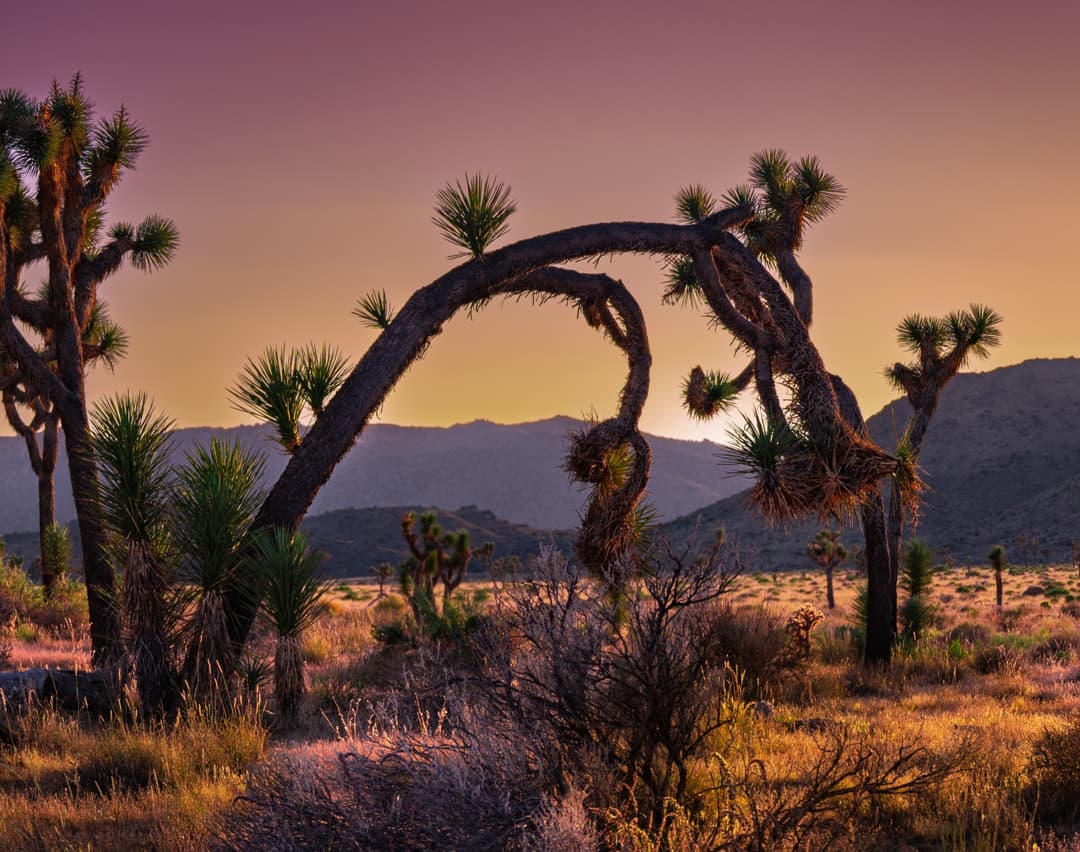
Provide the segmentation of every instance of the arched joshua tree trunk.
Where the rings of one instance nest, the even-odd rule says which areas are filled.
[[[564,256],[568,249],[551,235],[528,242],[540,244],[530,253],[515,245],[464,265],[414,294],[361,360],[291,456],[286,469],[271,490],[253,524],[253,529],[297,526],[317,492],[407,367],[423,354],[442,324],[461,308],[499,295],[557,297],[576,303],[589,325],[602,329],[627,356],[629,368],[616,417],[601,422],[573,439],[566,467],[576,478],[594,486],[577,546],[584,562],[595,567],[626,545],[627,518],[636,507],[647,483],[652,454],[637,425],[648,392],[651,357],[641,308],[621,283],[607,276],[545,266],[533,268],[529,257]],[[631,225],[599,225],[560,233],[575,252],[590,256],[608,245],[634,245],[641,242],[648,226]],[[232,642],[239,647],[245,641],[257,608],[239,585],[227,594]],[[608,483],[599,479],[605,453],[628,444],[633,452],[633,465],[624,483]],[[687,243],[686,229],[658,225],[667,241]]]

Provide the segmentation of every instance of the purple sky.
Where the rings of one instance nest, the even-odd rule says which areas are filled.
[[[0,84],[43,95],[51,79],[81,71],[100,110],[110,112],[123,100],[153,142],[114,198],[112,218],[136,219],[155,211],[176,219],[183,241],[176,262],[151,278],[129,270],[109,282],[104,293],[133,338],[130,354],[113,375],[95,375],[91,390],[145,389],[182,425],[240,423],[225,394],[248,356],[270,343],[330,340],[355,359],[373,339],[349,312],[359,295],[384,287],[395,304],[448,268],[451,249],[429,222],[435,190],[469,170],[497,174],[511,185],[519,206],[508,240],[595,220],[672,218],[671,193],[686,183],[702,181],[719,193],[744,178],[750,154],[769,146],[818,156],[849,190],[842,209],[811,231],[803,254],[818,296],[814,336],[830,368],[849,379],[869,414],[891,398],[880,370],[898,355],[893,328],[906,312],[942,313],[979,300],[1005,315],[1005,344],[982,368],[1077,353],[1076,208],[1080,195],[1079,4],[909,3],[544,3],[260,4],[248,13],[228,3],[149,4],[61,2],[5,9],[6,45],[0,60]],[[624,365],[614,350],[561,306],[492,305],[476,318],[454,320],[386,403],[383,420],[409,424],[445,424],[482,417],[505,422],[613,409]],[[677,389],[690,366],[738,370],[727,339],[691,311],[661,308],[658,264],[634,257],[604,267],[628,283],[645,308],[656,361],[645,429],[675,436],[723,438],[723,424],[695,425],[681,411]]]

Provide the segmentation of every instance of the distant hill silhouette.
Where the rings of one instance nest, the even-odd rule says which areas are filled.
[[[465,506],[455,511],[438,510],[445,529],[468,528],[476,545],[493,539],[500,554],[527,554],[549,539],[567,550],[585,495],[569,483],[561,467],[565,435],[584,424],[570,418],[561,417],[507,427],[482,421],[443,429],[371,425],[320,493],[305,523],[318,547],[333,555],[328,569],[338,576],[364,575],[381,560],[396,562],[405,555],[399,532],[402,507]],[[921,458],[927,490],[918,532],[944,555],[981,563],[994,543],[1005,544],[1011,562],[1068,560],[1072,541],[1080,535],[1080,359],[1042,359],[979,374],[961,374],[948,386],[928,433]],[[806,566],[805,545],[820,526],[815,521],[785,529],[769,529],[748,507],[742,479],[726,477],[718,464],[719,444],[650,437],[655,459],[649,497],[668,521],[661,529],[676,545],[686,542],[695,530],[704,545],[721,525],[760,569]],[[0,529],[36,529],[34,484],[19,438],[0,438]],[[260,426],[226,430],[184,429],[175,434],[180,452],[215,434],[224,434],[266,451],[271,482],[286,463]],[[889,447],[908,419],[909,406],[898,400],[868,420],[874,439]],[[36,553],[35,535],[8,535],[11,552]],[[73,518],[65,471],[58,486],[60,518]],[[851,528],[844,537],[849,544],[860,541],[860,532]],[[1019,537],[1038,545],[1018,545]]]
[[[1072,541],[1080,535],[1080,359],[1036,359],[981,374],[961,374],[946,388],[925,440],[920,461],[928,487],[917,534],[937,548],[941,556],[950,555],[964,561],[982,562],[995,542],[1005,545],[1011,562],[1069,560]],[[806,565],[805,545],[820,525],[813,523],[770,531],[747,507],[746,494],[738,494],[665,525],[671,539],[682,542],[696,526],[710,531],[723,524],[728,534],[758,555],[757,564],[782,567]],[[910,405],[897,400],[867,421],[874,439],[891,448],[909,418]],[[843,537],[847,542],[859,542],[862,536],[854,528]],[[1022,547],[1016,543],[1019,536],[1038,540],[1038,545]]]
[[[309,534],[312,547],[327,555],[322,569],[330,577],[369,577],[372,568],[382,562],[398,565],[410,555],[400,532],[404,512],[412,511],[419,515],[426,511],[435,511],[444,532],[467,530],[474,548],[491,541],[495,546],[494,555],[500,557],[516,556],[523,564],[544,545],[550,544],[569,554],[573,544],[573,533],[569,531],[544,531],[499,519],[491,512],[470,505],[452,511],[420,506],[336,510],[309,516],[302,522],[301,528]],[[19,532],[5,536],[7,552],[23,556],[26,568],[38,579],[33,563],[38,553],[37,532]],[[78,529],[70,523],[69,530],[78,553]],[[480,563],[473,561],[469,570],[482,570]]]
[[[530,423],[503,426],[482,420],[445,428],[370,425],[316,497],[310,514],[354,507],[476,505],[510,521],[546,529],[566,529],[576,526],[586,493],[571,483],[561,467],[567,433],[584,426],[584,422],[567,417],[558,417]],[[649,499],[664,517],[674,518],[739,491],[744,483],[716,475],[717,444],[648,436],[654,455]],[[21,531],[36,529],[36,481],[31,474],[21,437],[2,437],[0,445],[0,530]],[[275,481],[287,459],[271,440],[269,427],[251,426],[227,429],[189,428],[176,430],[172,442],[180,455],[217,434],[261,450],[267,457],[266,485]],[[63,523],[75,518],[65,457],[61,449],[57,473],[57,515]]]

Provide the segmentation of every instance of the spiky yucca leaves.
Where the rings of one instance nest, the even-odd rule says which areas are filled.
[[[721,459],[725,466],[749,473],[757,478],[749,498],[769,523],[785,523],[814,516],[824,519],[830,516],[845,518],[851,517],[881,479],[896,472],[897,460],[886,455],[874,444],[857,436],[850,436],[831,445],[796,432],[786,421],[770,419],[758,410],[750,417],[743,417],[743,423],[729,428],[729,445]],[[910,487],[918,488],[917,476]]]
[[[321,346],[310,344],[299,352],[298,357],[299,367],[298,378],[304,401],[316,417],[321,415],[326,403],[342,385],[348,373],[348,363],[339,349],[330,346],[324,342]]]
[[[662,302],[669,305],[686,304],[692,307],[696,307],[702,299],[701,284],[697,276],[693,260],[688,257],[680,255],[667,258],[665,265],[665,288],[662,298]]]
[[[278,441],[286,452],[293,453],[300,443],[300,422],[305,402],[300,380],[301,365],[296,351],[270,345],[257,357],[249,358],[237,383],[229,392],[237,409],[272,424],[276,429]]]
[[[692,417],[701,420],[708,420],[733,406],[738,393],[737,387],[726,373],[705,372],[700,366],[696,366],[684,382],[683,389],[683,397],[684,405]]]
[[[264,578],[265,592],[261,611],[275,629],[278,637],[274,669],[274,688],[276,709],[280,725],[287,725],[294,720],[303,700],[305,690],[303,661],[300,644],[301,634],[316,621],[323,611],[323,601],[330,588],[329,584],[318,577],[318,569],[323,556],[310,551],[307,535],[292,532],[282,527],[256,537],[254,558],[259,574]]]
[[[491,244],[508,231],[508,219],[516,210],[516,205],[510,196],[510,188],[497,179],[477,174],[466,175],[464,185],[459,181],[438,191],[436,195],[435,215],[432,220],[448,242],[464,250],[449,256],[455,258],[469,256],[480,258]]]
[[[46,527],[41,542],[41,569],[43,584],[47,589],[62,581],[69,567],[73,554],[73,550],[68,529],[65,525],[54,522]]]
[[[102,513],[111,536],[110,549],[123,571],[120,618],[129,654],[133,659],[137,689],[143,706],[151,713],[160,711],[172,696],[169,636],[172,625],[170,551],[168,509],[173,477],[168,448],[173,422],[156,412],[146,394],[123,394],[100,401],[93,409],[91,443],[98,461],[100,476],[99,494]]]
[[[357,316],[365,326],[381,330],[388,328],[394,317],[394,312],[390,304],[385,290],[369,292],[359,299],[356,306],[352,311],[353,315]]]
[[[225,602],[226,589],[232,586],[247,588],[256,599],[260,591],[254,576],[242,583],[234,582],[246,569],[245,559],[248,530],[262,499],[259,484],[264,467],[262,455],[247,451],[237,442],[224,442],[214,438],[208,446],[197,446],[177,473],[177,484],[173,505],[181,575],[195,594],[194,612],[185,629],[185,674],[196,694],[201,694],[216,686],[219,679],[231,671],[235,662],[234,651],[228,632],[228,612]]]
[[[900,612],[901,627],[903,635],[910,639],[918,638],[930,625],[934,614],[933,608],[928,602],[929,590],[934,575],[933,552],[929,545],[920,539],[913,539],[904,544],[901,562],[899,584],[908,594],[908,598]]]
[[[102,301],[97,301],[91,311],[87,326],[83,334],[83,344],[88,356],[96,363],[104,363],[110,371],[114,370],[117,363],[127,354],[129,346],[129,337],[125,329],[113,320],[106,304]]]
[[[699,223],[716,212],[716,200],[712,193],[699,183],[681,188],[675,195],[676,218],[681,222],[687,224]]]
[[[1006,553],[1005,549],[1002,545],[998,544],[992,547],[987,557],[995,576],[996,596],[996,604],[999,611],[1003,606],[1003,573],[1006,566]]]

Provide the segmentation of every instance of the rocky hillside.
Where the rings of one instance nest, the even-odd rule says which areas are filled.
[[[985,373],[959,375],[946,389],[925,441],[920,461],[928,486],[918,532],[944,555],[967,561],[982,562],[993,543],[1004,543],[1013,562],[1069,560],[1072,540],[1080,539],[1080,379],[1079,359],[1033,360]],[[815,523],[771,531],[747,509],[745,495],[737,495],[670,523],[666,528],[672,539],[683,541],[697,525],[709,531],[721,525],[765,566],[805,565],[805,544],[817,530]],[[890,447],[911,413],[906,402],[894,402],[868,420],[874,439]],[[853,529],[844,539],[853,542],[860,538]]]
[[[354,507],[476,505],[512,522],[547,529],[574,528],[585,500],[584,492],[571,484],[561,466],[567,433],[584,426],[583,422],[562,416],[531,423],[502,425],[481,421],[444,428],[403,427],[378,424],[369,427],[320,492],[312,508],[313,514]],[[649,498],[664,518],[674,518],[735,493],[744,485],[740,480],[717,476],[715,460],[720,446],[706,441],[696,442],[649,436],[654,456]],[[0,438],[0,531],[36,530],[36,487],[21,438]],[[266,483],[273,482],[287,461],[263,427],[240,427],[226,430],[205,428],[180,429],[173,436],[178,456],[216,434],[262,450],[267,458]],[[67,470],[62,452],[57,474],[57,512],[63,522],[75,518]]]

